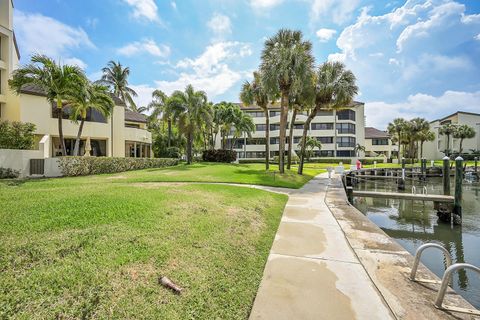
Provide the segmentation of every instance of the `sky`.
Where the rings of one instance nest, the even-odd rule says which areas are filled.
[[[92,81],[100,78],[102,69],[111,59],[131,68],[130,85],[138,94],[136,101],[139,106],[149,104],[153,89],[160,89],[169,94],[175,90],[183,90],[187,84],[192,84],[196,90],[204,90],[212,102],[228,101],[237,102],[242,82],[252,79],[252,72],[258,68],[264,42],[281,28],[288,28],[302,31],[305,39],[312,42],[316,65],[329,60],[343,61],[356,75],[360,93],[355,99],[364,102],[367,125],[383,129],[394,117],[437,119],[458,111],[480,112],[480,0],[402,0],[392,1],[356,0],[71,0],[15,0],[14,27],[21,54],[21,64],[27,64],[32,53],[43,53],[62,62],[81,66]]]

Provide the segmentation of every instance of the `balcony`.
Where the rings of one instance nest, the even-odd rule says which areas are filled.
[[[152,141],[152,136],[150,132],[148,130],[136,128],[131,128],[125,127],[124,130],[124,139],[127,141],[135,141],[140,142],[151,143]]]

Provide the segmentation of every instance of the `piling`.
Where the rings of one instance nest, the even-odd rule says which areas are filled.
[[[464,172],[463,171],[463,158],[459,156],[455,160],[455,194],[454,199],[453,220],[454,224],[461,224],[462,216],[462,185]]]
[[[477,165],[478,161],[478,157],[475,157],[474,160],[474,168],[475,174],[478,178],[478,169]]]
[[[424,157],[422,160],[421,158],[421,179],[424,181],[426,181],[426,175],[427,165],[427,161]]]
[[[443,159],[443,169],[442,173],[443,179],[443,194],[446,195],[450,195],[450,163],[449,157],[445,156]]]
[[[399,179],[398,184],[398,190],[405,190],[405,159],[403,156],[402,161],[402,166],[401,179]]]

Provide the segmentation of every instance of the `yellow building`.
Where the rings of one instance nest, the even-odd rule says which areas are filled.
[[[54,157],[60,155],[60,142],[58,136],[58,112],[46,99],[41,89],[31,86],[25,86],[19,95],[14,94],[8,87],[8,80],[11,74],[19,65],[20,54],[13,29],[13,2],[9,0],[0,0],[0,119],[14,121],[35,123],[38,140],[42,145],[45,157]],[[139,157],[152,157],[151,144],[152,140],[151,134],[146,127],[146,116],[127,110],[125,104],[114,96],[115,105],[112,115],[107,119],[94,110],[89,111],[82,134],[82,138],[80,154],[84,153],[85,142],[89,137],[91,144],[91,156]],[[72,155],[74,140],[78,131],[79,124],[68,120],[68,107],[63,115],[63,130],[67,148],[67,154]]]
[[[398,146],[393,143],[392,140],[387,132],[371,127],[365,127],[365,145],[364,143],[366,157],[377,157],[396,158],[398,155]]]

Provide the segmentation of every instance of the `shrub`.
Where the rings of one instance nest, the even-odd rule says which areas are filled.
[[[35,135],[34,134],[35,128],[35,124],[29,123],[2,121],[0,119],[0,149],[13,149],[28,150],[33,148]]]
[[[313,163],[335,163],[337,164],[341,162],[344,164],[351,164],[352,159],[350,158],[313,158],[308,162]]]
[[[363,166],[364,165],[373,165],[376,160],[377,164],[382,163],[384,163],[384,158],[365,158],[363,159],[359,159]]]
[[[218,150],[205,150],[202,155],[202,157],[203,161],[212,162],[219,162],[230,163],[236,161],[237,157],[237,153],[233,150],[220,149]]]
[[[158,168],[170,166],[178,164],[178,159],[162,158],[123,158],[101,157],[59,157],[59,166],[61,171],[64,176],[79,176],[95,174],[113,173],[150,168]]]
[[[4,168],[0,167],[0,179],[11,179],[18,178],[20,174],[20,172],[19,171],[8,168]]]

